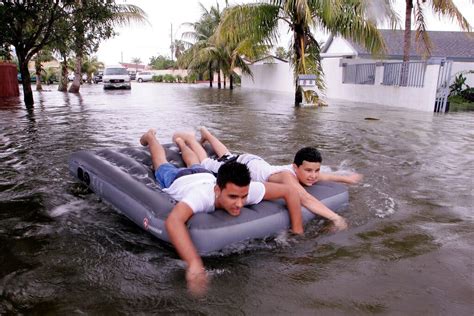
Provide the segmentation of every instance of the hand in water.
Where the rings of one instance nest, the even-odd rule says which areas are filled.
[[[207,292],[208,288],[208,277],[207,273],[204,268],[200,265],[196,265],[194,266],[189,266],[186,272],[187,287],[189,291],[192,295],[196,297],[200,297],[204,296]]]
[[[331,223],[323,229],[324,232],[333,233],[347,229],[348,227],[347,221],[343,217],[339,216],[337,218],[331,219]]]
[[[336,230],[336,231],[340,231],[344,230],[348,228],[348,226],[347,222],[344,217],[340,216],[338,217],[332,221],[334,226]]]
[[[347,179],[349,184],[356,184],[360,182],[363,178],[363,175],[356,173],[354,173],[349,175],[348,174]]]

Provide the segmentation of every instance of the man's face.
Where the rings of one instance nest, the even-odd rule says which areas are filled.
[[[294,164],[293,164],[296,175],[300,183],[306,186],[310,186],[317,182],[319,178],[319,174],[321,165],[321,163],[317,162],[309,162],[304,160],[302,164],[298,167]]]
[[[245,204],[248,194],[249,190],[249,186],[240,187],[232,183],[227,183],[223,189],[219,188],[219,186],[215,185],[216,203],[216,207],[222,208],[226,210],[230,215],[235,216],[240,215],[240,210]]]

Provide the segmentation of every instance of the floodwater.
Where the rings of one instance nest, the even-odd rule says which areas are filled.
[[[377,314],[404,315],[471,315],[474,308],[474,219],[473,214],[474,112],[439,115],[371,105],[334,102],[324,108],[293,108],[292,95],[237,89],[233,91],[210,89],[203,85],[146,84],[134,84],[131,91],[103,91],[102,85],[84,85],[80,95],[64,94],[54,90],[35,93],[35,109],[27,112],[20,98],[0,99],[0,314],[115,314],[314,315],[354,315]],[[197,299],[187,295],[183,266],[176,253],[114,210],[85,188],[68,173],[67,156],[75,150],[102,147],[136,146],[142,133],[151,127],[157,128],[160,141],[169,142],[173,131],[193,128],[204,124],[234,150],[255,153],[274,163],[289,163],[296,149],[313,144],[321,149],[325,165],[336,171],[356,170],[365,176],[363,183],[350,187],[350,204],[345,214],[351,226],[347,231],[334,234],[324,233],[321,223],[308,223],[304,237],[296,237],[283,233],[276,237],[254,242],[231,253],[205,259],[205,264],[212,277],[209,293],[205,298]]]

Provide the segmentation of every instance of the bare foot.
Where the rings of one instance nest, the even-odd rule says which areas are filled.
[[[149,142],[150,137],[155,139],[156,131],[155,129],[149,129],[148,131],[141,136],[140,140],[140,144],[143,146],[147,146]]]
[[[201,135],[200,144],[202,145],[208,140],[208,136],[210,133],[205,126],[201,126],[197,129],[199,129]]]
[[[180,139],[184,140],[192,138],[195,138],[195,132],[193,131],[179,131],[181,132],[176,132],[174,133],[172,139],[175,143],[177,138],[182,138]]]

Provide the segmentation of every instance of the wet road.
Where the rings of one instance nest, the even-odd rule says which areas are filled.
[[[84,85],[80,95],[63,94],[52,89],[35,95],[35,109],[27,112],[20,98],[0,99],[0,313],[51,314],[149,314],[164,313],[232,315],[273,314],[380,314],[403,315],[434,314],[471,315],[474,307],[473,250],[474,231],[473,200],[474,112],[437,115],[371,105],[331,102],[329,107],[294,109],[291,95],[264,92],[217,90],[198,85],[147,84],[134,84],[131,91],[103,91],[101,85]],[[288,163],[297,149],[307,145],[316,145],[323,153],[323,163],[336,171],[355,170],[365,175],[363,183],[350,188],[350,206],[345,214],[351,226],[349,230],[336,234],[324,234],[319,223],[307,224],[305,237],[297,238],[282,233],[276,238],[255,242],[233,253],[205,259],[212,281],[208,297],[198,300],[187,296],[182,263],[175,253],[102,202],[68,174],[66,157],[77,149],[138,145],[138,137],[151,126],[157,128],[159,141],[168,142],[174,130],[192,128],[204,124],[234,150],[255,153],[276,164]]]

